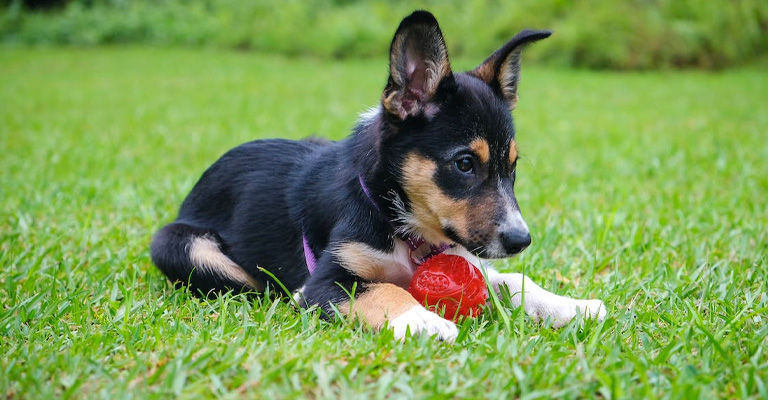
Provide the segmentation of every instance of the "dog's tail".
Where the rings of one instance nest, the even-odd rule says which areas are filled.
[[[254,277],[224,254],[222,250],[226,245],[216,231],[209,229],[201,229],[184,223],[174,222],[161,229],[155,236],[151,245],[151,257],[156,266],[166,275],[169,280],[177,286],[188,286],[194,293],[209,296],[232,290],[238,292],[260,290],[264,287]]]

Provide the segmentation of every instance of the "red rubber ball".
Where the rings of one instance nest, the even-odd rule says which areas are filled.
[[[479,315],[481,306],[487,301],[488,293],[486,284],[480,271],[461,256],[444,254],[439,254],[428,259],[418,267],[413,276],[408,290],[414,298],[430,310],[439,314],[444,312],[443,316],[456,322],[462,317],[471,317]]]

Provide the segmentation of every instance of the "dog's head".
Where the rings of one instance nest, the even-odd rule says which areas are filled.
[[[402,20],[392,42],[390,52],[390,76],[382,97],[379,147],[381,159],[390,176],[397,182],[393,197],[398,209],[398,219],[406,230],[423,237],[433,243],[456,242],[482,258],[501,258],[519,253],[531,243],[528,228],[522,217],[513,191],[518,157],[513,121],[510,112],[516,105],[522,47],[527,44],[550,36],[550,31],[522,31],[471,72],[456,74],[452,73],[444,40],[437,22],[429,12],[418,11]]]

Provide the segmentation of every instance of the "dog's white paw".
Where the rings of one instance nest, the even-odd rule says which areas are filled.
[[[605,319],[607,312],[607,310],[604,304],[601,300],[592,299],[590,300],[581,300],[577,301],[577,305],[579,308],[582,315],[589,319],[596,319],[597,321],[601,321]]]
[[[556,310],[547,316],[552,317],[552,326],[558,328],[567,324],[576,317],[580,317],[586,319],[595,319],[601,322],[605,317],[607,313],[606,307],[602,301],[597,299],[583,300],[568,299],[568,301],[558,305]]]
[[[431,312],[420,306],[414,306],[410,310],[391,320],[389,326],[393,329],[395,338],[402,340],[406,337],[407,332],[409,329],[412,335],[424,333],[431,336],[435,336],[439,339],[446,342],[453,343],[458,335],[458,329],[454,323],[441,317],[435,313]]]

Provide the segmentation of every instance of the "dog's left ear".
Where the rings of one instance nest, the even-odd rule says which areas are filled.
[[[474,70],[469,72],[469,74],[481,79],[487,83],[504,97],[510,109],[514,109],[518,101],[517,90],[520,76],[521,54],[524,47],[528,44],[549,37],[552,32],[544,30],[523,30],[512,38],[509,42],[495,52]]]
[[[382,104],[387,112],[401,120],[420,115],[429,115],[437,112],[437,106],[430,103],[443,79],[452,78],[446,45],[437,21],[431,13],[424,11],[416,11],[404,19],[398,27],[390,47],[390,74],[387,86],[382,96]]]

